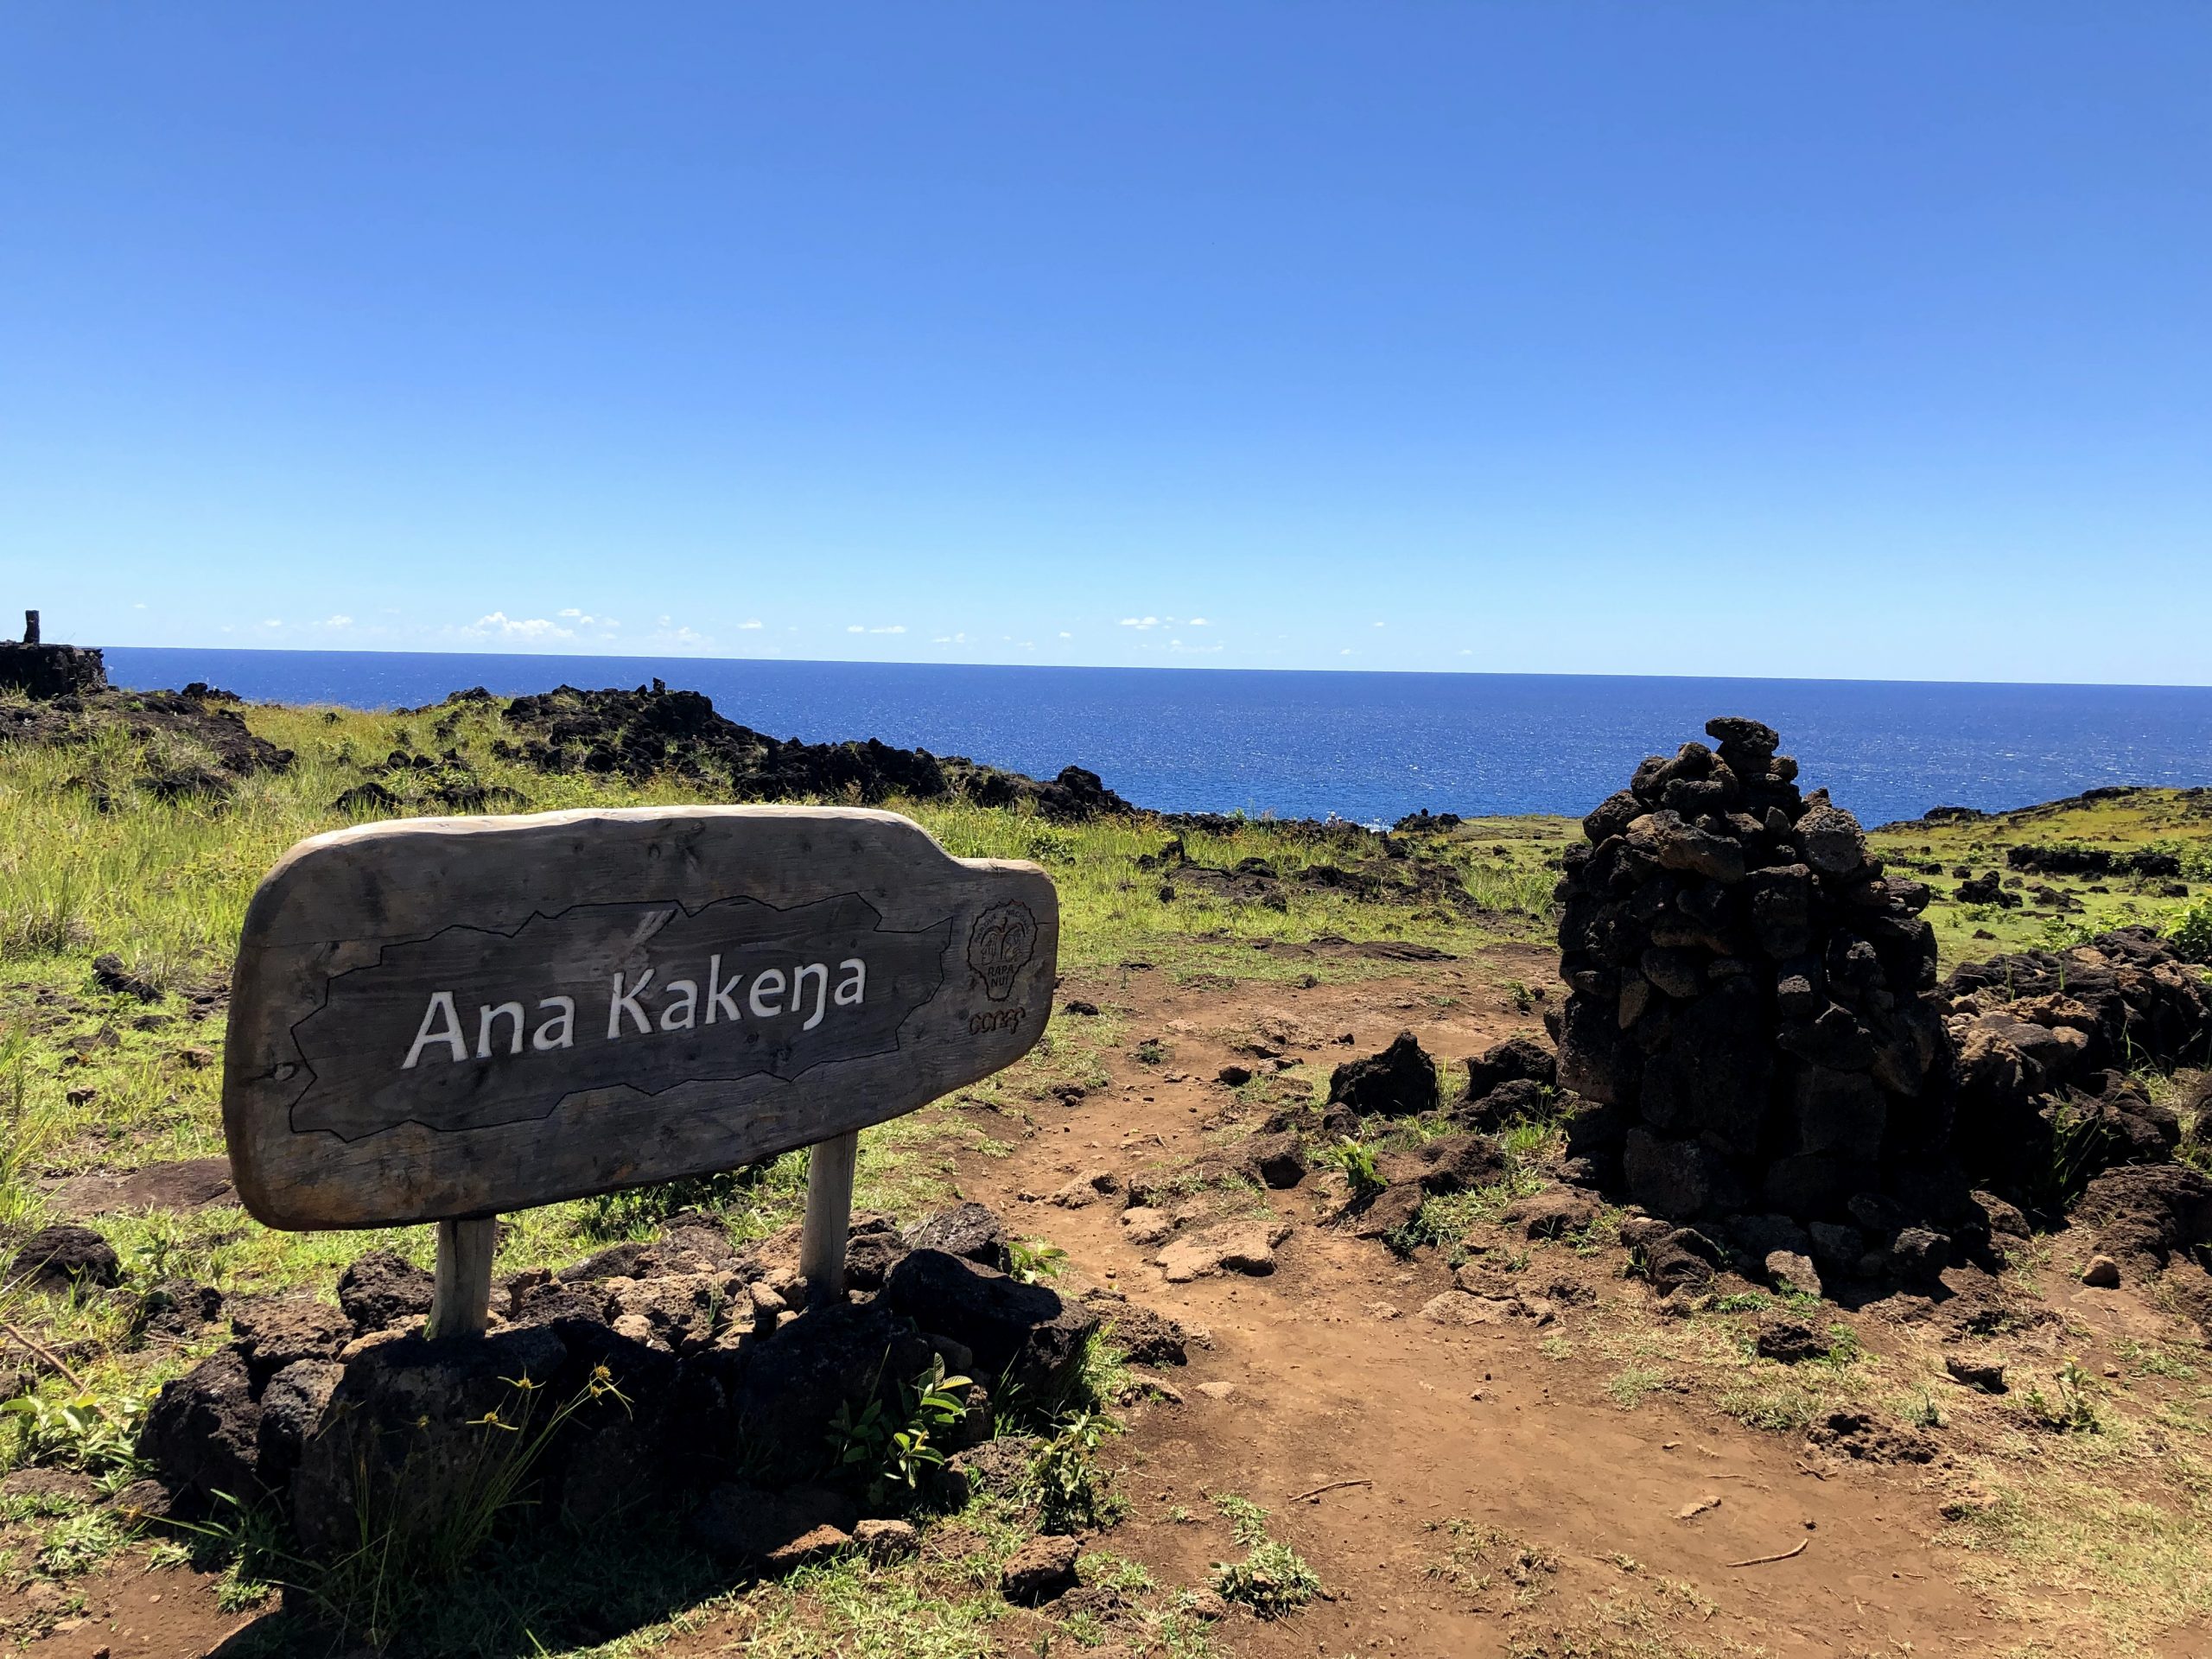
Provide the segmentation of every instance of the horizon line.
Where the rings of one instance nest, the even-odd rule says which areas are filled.
[[[665,657],[564,652],[553,652],[431,651],[404,648],[115,645],[89,647],[102,652],[228,652],[239,655],[490,658],[530,662],[674,664],[733,664],[808,667],[913,668],[929,670],[998,669],[1040,671],[1276,675],[1308,674],[1392,677],[1609,680],[1805,685],[1967,686],[2042,689],[2212,691],[2212,683],[2000,680],[1956,678],[1909,679],[1873,677],[1638,673],[1478,669],[1408,669],[1343,666],[1285,667],[1198,664],[1148,664],[982,661],[951,662],[904,659],[681,655]]]

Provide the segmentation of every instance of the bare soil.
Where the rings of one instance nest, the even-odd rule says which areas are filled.
[[[1603,1374],[1545,1357],[1529,1325],[1446,1329],[1418,1316],[1423,1302],[1452,1287],[1451,1270],[1432,1255],[1408,1265],[1382,1249],[1300,1219],[1267,1278],[1226,1275],[1170,1286],[1124,1233],[1112,1202],[1069,1211],[1023,1200],[1090,1167],[1170,1164],[1204,1156],[1230,1101],[1215,1074],[1245,1056],[1218,1034],[1242,1027],[1290,1033],[1309,1066],[1372,1052],[1407,1027],[1435,1055],[1468,1055],[1537,1023],[1497,987],[1516,977],[1540,984],[1539,951],[1503,948],[1475,962],[1436,964],[1414,977],[1306,988],[1247,984],[1194,997],[1150,973],[1066,992],[1126,1007],[1129,1033],[1160,1032],[1171,1057],[1156,1067],[1112,1056],[1113,1084],[1074,1104],[1039,1109],[1035,1132],[1005,1160],[976,1160],[963,1189],[1065,1249],[1074,1266],[1211,1338],[1172,1379],[1185,1403],[1148,1409],[1125,1446],[1135,1512],[1112,1541],[1166,1582],[1204,1583],[1211,1562],[1233,1554],[1207,1495],[1235,1491],[1275,1511],[1274,1531],[1313,1565],[1331,1598],[1283,1622],[1241,1621],[1221,1632],[1236,1652],[1270,1656],[1354,1650],[1483,1656],[1587,1650],[1554,1644],[1618,1606],[1621,1629],[1657,1653],[1763,1648],[1777,1655],[2000,1651],[2024,1634],[1996,1628],[1924,1541],[1940,1528],[1939,1499],[1921,1468],[1812,1467],[1798,1443],[1660,1396],[1625,1413],[1606,1395]],[[1467,1576],[1497,1580],[1478,1592],[1449,1576],[1454,1521],[1507,1535]],[[1560,1250],[1602,1296],[1637,1295],[1611,1262],[1580,1263]],[[1507,1555],[1522,1552],[1556,1564],[1513,1585]],[[1792,1549],[1808,1547],[1789,1560],[1736,1569],[1726,1564]],[[1344,1479],[1364,1481],[1298,1503],[1293,1497]],[[1463,997],[1459,1007],[1433,1011],[1440,991]],[[1685,1521],[1681,1511],[1717,1496],[1719,1503]]]

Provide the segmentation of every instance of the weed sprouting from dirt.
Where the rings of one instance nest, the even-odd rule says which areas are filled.
[[[1305,1605],[1322,1588],[1320,1580],[1303,1558],[1281,1542],[1268,1541],[1253,1548],[1241,1562],[1216,1564],[1213,1572],[1213,1586],[1226,1600],[1248,1605],[1262,1619],[1278,1618]]]
[[[1298,1554],[1270,1535],[1267,1527],[1268,1510],[1236,1493],[1223,1492],[1211,1495],[1216,1509],[1230,1524],[1232,1538],[1248,1551],[1239,1562],[1216,1562],[1212,1571],[1213,1586],[1225,1599],[1247,1605],[1261,1618],[1277,1618],[1307,1604],[1322,1588],[1319,1577]]]
[[[1118,1424],[1103,1414],[1084,1408],[1070,1414],[1034,1455],[1027,1472],[1028,1487],[1048,1530],[1065,1531],[1107,1526],[1126,1511],[1126,1502],[1112,1491],[1109,1478],[1098,1465],[1097,1452],[1105,1436],[1120,1432]]]
[[[1326,1156],[1344,1171],[1355,1200],[1382,1191],[1384,1183],[1379,1173],[1376,1152],[1372,1147],[1344,1135],[1327,1153]]]
[[[1065,1266],[1067,1252],[1040,1238],[1008,1240],[1009,1271],[1011,1275],[1024,1283],[1038,1284],[1058,1276]]]
[[[1530,1545],[1499,1529],[1455,1517],[1441,1522],[1424,1522],[1425,1530],[1443,1532],[1448,1541],[1444,1555],[1423,1567],[1424,1576],[1478,1599],[1503,1582],[1511,1591],[1509,1611],[1524,1609],[1541,1595],[1560,1565],[1557,1555]]]
[[[2075,1358],[2069,1357],[2053,1378],[2049,1392],[2040,1384],[2025,1389],[2018,1397],[2022,1413],[2036,1426],[2062,1433],[2096,1433],[2105,1426],[2090,1395],[2092,1386],[2088,1373]]]
[[[1268,1510],[1236,1493],[1222,1492],[1211,1495],[1217,1512],[1230,1524],[1232,1536],[1236,1542],[1248,1548],[1264,1541],[1268,1535],[1266,1524],[1269,1516]]]

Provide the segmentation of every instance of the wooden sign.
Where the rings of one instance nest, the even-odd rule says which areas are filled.
[[[224,1092],[225,1128],[238,1192],[253,1216],[276,1228],[353,1228],[462,1218],[734,1167],[898,1116],[1011,1064],[1042,1033],[1055,981],[1058,913],[1052,881],[1033,864],[954,859],[914,823],[887,812],[841,809],[679,807],[400,822],[340,830],[302,842],[266,879],[249,905],[234,975]]]

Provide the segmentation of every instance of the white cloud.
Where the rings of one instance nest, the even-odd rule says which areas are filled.
[[[655,632],[636,643],[644,645],[677,650],[695,649],[711,645],[714,642],[711,638],[688,626],[674,624],[672,619],[664,619]]]
[[[1355,653],[1351,649],[1347,647],[1340,650],[1338,654],[1341,656],[1350,656]]]
[[[940,645],[964,645],[969,643],[969,637],[963,631],[951,634],[934,637],[931,643]]]
[[[585,620],[590,620],[581,609],[576,607],[566,607],[557,613],[558,616],[564,619],[578,619]]]
[[[574,631],[546,618],[510,618],[503,611],[493,611],[458,631],[462,634],[475,638],[541,642],[574,639]]]
[[[340,629],[351,626],[354,621],[351,616],[340,613],[332,615],[325,620],[323,626],[327,628]]]
[[[143,601],[137,601],[133,604],[132,608],[143,610],[147,608],[147,604]]]
[[[848,626],[847,632],[855,634],[899,635],[908,632],[905,624],[873,626],[855,624]]]
[[[868,632],[863,625],[849,625],[846,631],[852,634],[861,634]]]
[[[1385,622],[1379,620],[1371,623],[1372,627],[1378,629],[1384,628],[1386,626]]]
[[[282,619],[265,619],[262,626],[267,628],[278,628],[283,626]]]
[[[763,629],[764,624],[758,619],[749,619],[738,625],[741,631],[758,631]]]
[[[1192,627],[1203,627],[1211,626],[1210,620],[1202,617],[1190,619],[1187,625]]]
[[[1162,620],[1154,614],[1141,617],[1125,617],[1120,620],[1119,626],[1145,631],[1159,626]]]
[[[1058,639],[1068,639],[1073,637],[1072,633],[1067,631],[1060,631],[1058,635]]]

